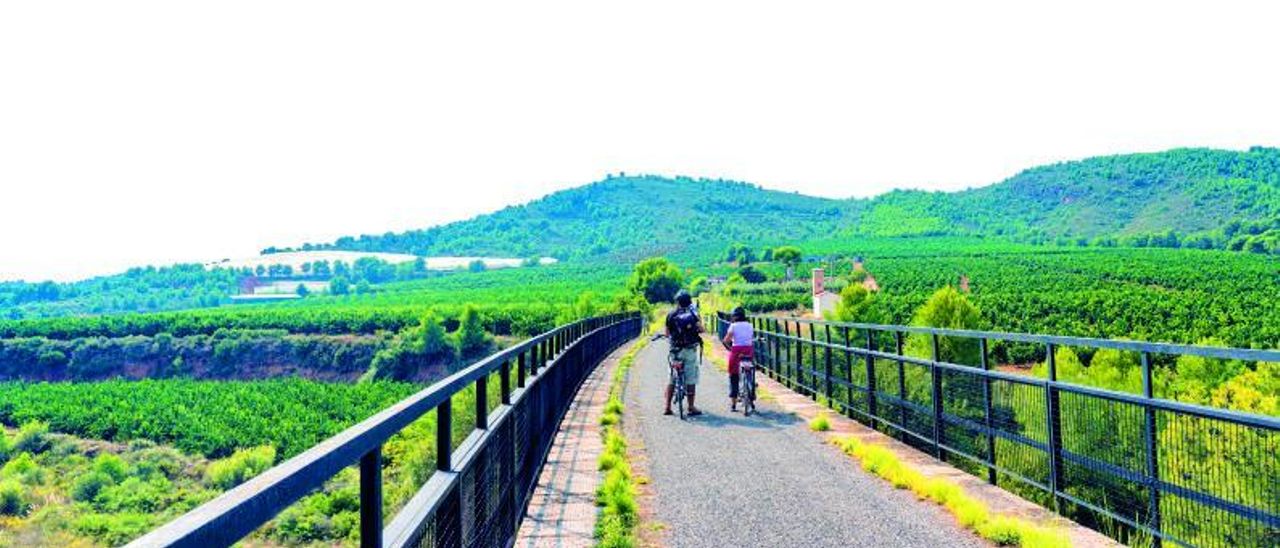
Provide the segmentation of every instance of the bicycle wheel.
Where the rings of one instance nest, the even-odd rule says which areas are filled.
[[[682,379],[679,379],[675,388],[675,396],[679,417],[682,421],[686,418],[685,405],[684,407],[685,391],[685,387]]]

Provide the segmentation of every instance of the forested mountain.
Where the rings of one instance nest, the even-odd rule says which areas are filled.
[[[736,240],[781,242],[816,237],[850,229],[852,202],[825,199],[762,189],[745,183],[717,180],[647,176],[620,176],[550,195],[527,204],[509,207],[489,215],[423,230],[402,233],[339,239],[331,248],[357,250],[395,250],[422,255],[479,255],[522,256],[549,255],[564,259],[599,257],[620,253],[626,261],[645,254],[669,253],[705,243]]]
[[[834,200],[768,190],[740,182],[651,176],[614,177],[466,221],[405,233],[343,238],[323,248],[438,254],[552,255],[566,260],[619,254],[627,260],[647,253],[680,251],[698,243],[718,248],[735,241],[779,243],[815,236],[848,236],[983,235],[1040,243],[1221,248],[1271,253],[1280,251],[1280,149],[1255,147],[1247,151],[1192,149],[1101,157],[1031,168],[995,185],[958,192],[895,191],[870,199]]]

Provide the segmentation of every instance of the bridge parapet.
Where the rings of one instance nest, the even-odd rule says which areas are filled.
[[[489,356],[240,485],[133,542],[129,546],[228,546],[248,535],[291,504],[320,487],[345,468],[359,462],[362,547],[506,545],[514,537],[559,422],[583,379],[611,351],[639,334],[643,323],[639,315],[627,313],[596,317],[561,326]],[[432,410],[436,411],[436,440],[437,470],[384,530],[382,511],[381,447],[394,435]],[[455,450],[453,446],[452,403],[456,394],[474,386],[475,429]],[[488,383],[496,376],[501,402],[490,412]]]

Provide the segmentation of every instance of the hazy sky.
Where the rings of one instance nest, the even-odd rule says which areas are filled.
[[[214,2],[49,0],[0,2],[0,279],[67,279],[122,270],[130,265],[248,256],[265,246],[329,240],[343,235],[415,228],[467,217],[622,171],[736,178],[770,187],[830,196],[868,196],[896,187],[957,189],[994,182],[1035,164],[1100,154],[1195,146],[1280,145],[1280,12],[1274,2],[1062,2],[1051,8],[1044,2],[633,2],[363,2],[228,0]]]

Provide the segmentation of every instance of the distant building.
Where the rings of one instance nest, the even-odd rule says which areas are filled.
[[[813,314],[821,319],[826,311],[834,312],[839,301],[839,295],[835,293],[828,291],[825,286],[825,273],[823,268],[815,268],[812,272],[813,296]]]

